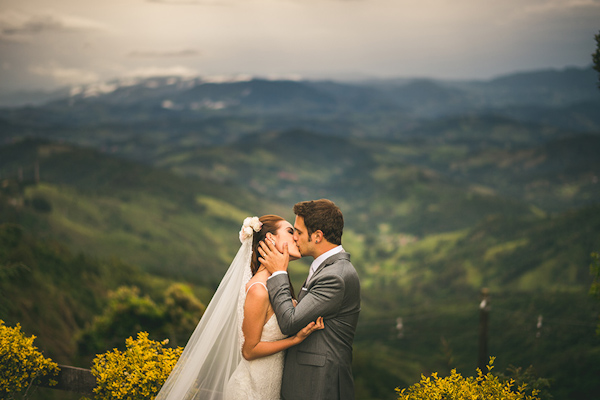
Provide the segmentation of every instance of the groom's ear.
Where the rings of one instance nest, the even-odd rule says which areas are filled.
[[[317,230],[312,234],[314,235],[315,243],[321,243],[324,239],[324,235],[322,231],[321,230]]]

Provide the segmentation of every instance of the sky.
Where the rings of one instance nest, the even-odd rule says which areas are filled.
[[[63,87],[121,79],[165,75],[217,77],[250,76],[273,78],[339,79],[386,78],[488,79],[509,73],[541,69],[589,66],[596,44],[594,37],[600,30],[600,0],[145,0],[0,0],[0,93],[25,90],[52,90]]]

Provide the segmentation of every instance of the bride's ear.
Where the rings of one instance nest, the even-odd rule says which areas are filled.
[[[274,245],[276,244],[275,240],[275,236],[272,234],[273,233],[267,232],[266,237],[265,235],[266,239],[267,239]]]

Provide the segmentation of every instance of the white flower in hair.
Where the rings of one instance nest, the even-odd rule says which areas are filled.
[[[247,217],[244,221],[241,229],[239,233],[240,242],[244,242],[247,238],[252,238],[254,232],[259,232],[262,227],[262,222],[260,222],[259,218],[255,216],[256,217]]]

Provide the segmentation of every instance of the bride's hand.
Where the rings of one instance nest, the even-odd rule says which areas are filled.
[[[280,252],[273,243],[268,240],[265,241],[261,241],[258,249],[260,256],[257,260],[264,266],[265,266],[269,273],[272,274],[277,271],[287,271],[289,260],[288,244],[283,242],[283,252]]]
[[[321,330],[325,328],[324,324],[323,317],[320,317],[315,321],[310,322],[307,326],[298,332],[295,336],[296,339],[299,340],[299,343],[303,341],[312,333],[318,330]]]

